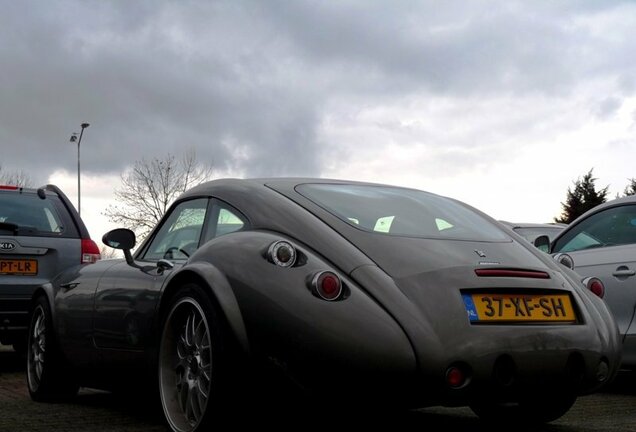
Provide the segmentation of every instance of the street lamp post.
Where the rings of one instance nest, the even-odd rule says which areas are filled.
[[[81,123],[81,131],[79,135],[79,139],[78,140],[77,133],[73,133],[70,139],[70,142],[74,142],[77,141],[77,179],[78,201],[78,213],[81,217],[81,199],[80,176],[80,146],[84,130],[86,128],[91,125],[88,123]]]

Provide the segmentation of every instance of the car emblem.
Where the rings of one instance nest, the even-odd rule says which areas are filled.
[[[0,242],[0,251],[10,251],[15,249],[16,248],[16,244],[12,242],[8,241],[2,241],[4,242]]]
[[[479,257],[483,258],[487,257],[486,256],[485,252],[484,252],[480,250],[474,250],[474,251]]]

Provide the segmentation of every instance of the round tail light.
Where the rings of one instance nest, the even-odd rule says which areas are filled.
[[[278,241],[271,244],[268,250],[268,256],[271,261],[275,264],[281,267],[289,267],[293,266],[296,261],[296,256],[297,256],[295,248],[289,243],[285,241]]]
[[[584,285],[593,293],[600,298],[604,297],[605,290],[604,285],[600,279],[595,277],[588,277],[583,280]]]
[[[463,386],[466,382],[466,375],[463,370],[456,366],[452,366],[447,369],[446,374],[446,382],[449,387],[454,388],[459,388]]]
[[[312,292],[319,297],[328,301],[333,301],[339,299],[342,293],[342,283],[339,277],[335,273],[328,271],[322,271],[315,275],[312,281]]]

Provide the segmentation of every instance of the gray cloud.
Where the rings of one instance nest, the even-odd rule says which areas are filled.
[[[636,51],[636,38],[606,35],[594,31],[595,17],[618,10],[636,12],[631,2],[506,2],[494,8],[491,2],[378,2],[248,1],[204,2],[0,1],[0,138],[2,167],[32,171],[41,182],[56,168],[75,169],[76,147],[67,140],[83,121],[91,123],[82,142],[83,169],[95,173],[117,172],[141,157],[180,152],[183,148],[196,147],[198,156],[220,168],[230,168],[249,176],[288,175],[319,175],[324,164],[319,129],[334,98],[363,106],[374,105],[416,93],[480,98],[494,95],[540,93],[556,97],[569,94],[583,81],[614,74],[622,90],[633,88],[636,59],[623,53]],[[598,112],[611,112],[611,105]]]
[[[596,108],[595,111],[596,116],[601,119],[606,119],[612,117],[620,108],[622,104],[622,100],[618,98],[614,97],[607,97],[602,100]]]

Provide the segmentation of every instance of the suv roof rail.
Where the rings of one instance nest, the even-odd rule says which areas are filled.
[[[62,191],[62,190],[55,185],[51,184],[46,184],[38,189],[38,195],[42,198],[40,195],[40,190],[45,191],[49,191],[57,194],[63,204],[68,210],[71,215],[81,237],[82,238],[90,238],[90,235],[83,221],[79,215],[76,209],[66,195]]]

